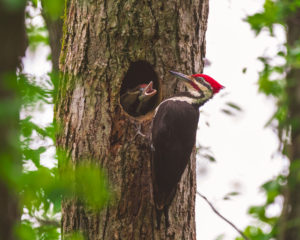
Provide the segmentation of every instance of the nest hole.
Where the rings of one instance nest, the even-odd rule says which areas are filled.
[[[125,112],[127,112],[130,116],[137,117],[145,115],[153,110],[156,106],[159,100],[159,82],[158,77],[151,64],[146,61],[137,61],[131,63],[127,72],[126,73],[122,82],[120,93],[120,102],[122,107]],[[152,88],[156,90],[155,95],[151,96],[148,100],[141,102],[139,97],[142,91],[142,86],[147,86],[151,82],[153,83]]]

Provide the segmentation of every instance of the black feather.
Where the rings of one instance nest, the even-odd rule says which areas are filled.
[[[198,107],[183,101],[178,101],[168,100],[160,104],[153,120],[152,129],[152,142],[154,149],[152,162],[153,192],[155,205],[159,215],[169,207],[176,193],[176,188],[189,161],[192,150],[195,143],[197,126],[199,117],[199,111]],[[158,222],[159,227],[160,222]]]

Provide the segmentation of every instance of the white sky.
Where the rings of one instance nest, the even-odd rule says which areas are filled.
[[[204,73],[208,74],[225,86],[223,97],[221,93],[203,107],[204,114],[200,115],[199,130],[197,139],[200,144],[210,147],[216,158],[217,163],[210,163],[202,158],[198,158],[198,174],[197,189],[209,199],[222,214],[242,229],[249,224],[254,222],[247,214],[248,206],[261,204],[265,199],[259,188],[262,184],[276,176],[287,163],[279,154],[275,154],[279,143],[275,133],[269,128],[263,128],[275,110],[275,104],[273,100],[259,93],[257,89],[258,71],[262,66],[256,57],[266,54],[274,54],[278,48],[279,44],[284,41],[284,34],[282,29],[276,28],[277,39],[268,37],[268,34],[264,33],[256,37],[247,23],[242,20],[248,15],[259,11],[263,5],[264,0],[210,0],[210,6],[207,36],[207,58],[212,62],[211,66],[205,68]],[[238,235],[235,230],[213,213],[211,209],[203,199],[196,197],[196,214],[197,240],[212,240],[224,233],[224,240],[231,240]],[[242,107],[243,111],[232,117],[221,112],[226,102],[232,102]],[[223,200],[224,195],[235,190],[242,194],[233,197],[229,200]],[[270,214],[277,214],[280,209],[280,199],[279,204],[273,207]],[[247,68],[246,74],[242,74],[242,68]],[[210,123],[210,128],[205,125],[206,121]]]
[[[257,87],[258,71],[263,66],[257,61],[257,57],[263,54],[274,54],[278,47],[279,43],[284,41],[283,29],[277,28],[277,39],[268,37],[265,32],[256,38],[249,25],[242,20],[248,14],[253,14],[262,8],[264,0],[210,0],[209,18],[207,36],[207,57],[213,65],[205,68],[204,72],[210,75],[227,88],[203,107],[204,113],[200,116],[199,129],[197,140],[201,145],[210,147],[217,161],[216,163],[212,163],[202,158],[198,158],[198,190],[208,198],[222,214],[242,229],[247,225],[254,222],[246,213],[249,206],[262,203],[265,198],[259,190],[259,186],[279,173],[287,163],[281,156],[275,153],[278,146],[278,141],[275,133],[269,128],[263,128],[275,109],[275,102],[258,93]],[[198,240],[214,240],[217,236],[224,234],[223,240],[233,240],[237,235],[234,229],[214,214],[208,205],[201,198],[197,197],[196,202],[196,223]],[[45,60],[50,51],[49,47],[39,46],[37,54],[33,55],[28,50],[24,64],[24,71],[41,77],[51,69],[51,64]],[[41,112],[35,112],[33,120],[38,123],[44,125],[52,121],[53,115],[51,108],[46,108]],[[243,111],[235,116],[229,116],[219,111],[224,108],[226,102],[232,102],[242,107]],[[55,150],[52,148],[44,154],[44,164],[49,167],[54,165],[49,161]],[[235,190],[241,194],[229,200],[223,200],[224,195]],[[279,210],[279,206],[274,206],[270,214],[276,214]],[[242,68],[247,68],[246,74],[242,74]],[[39,23],[42,19],[37,18],[33,20]],[[204,123],[209,121],[210,127]]]

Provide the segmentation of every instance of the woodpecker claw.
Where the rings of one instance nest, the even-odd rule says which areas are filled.
[[[141,124],[137,124],[139,125],[135,125],[137,133],[136,131],[136,133],[134,137],[134,139],[139,135],[143,137],[148,139],[148,137],[144,134],[141,132]]]

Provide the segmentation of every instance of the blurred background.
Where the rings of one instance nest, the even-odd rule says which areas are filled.
[[[265,194],[259,187],[269,180],[274,179],[288,167],[288,161],[279,151],[280,143],[275,128],[270,126],[265,126],[275,112],[277,107],[275,99],[258,91],[259,72],[263,70],[264,66],[258,59],[261,55],[271,57],[275,56],[285,42],[285,33],[282,26],[276,26],[273,38],[264,30],[258,37],[246,21],[247,16],[263,11],[264,0],[246,0],[240,1],[236,0],[226,1],[210,0],[208,27],[206,38],[207,44],[206,55],[211,65],[205,67],[204,72],[212,76],[227,88],[202,108],[203,113],[200,118],[198,137],[199,144],[203,147],[208,147],[216,162],[209,161],[201,156],[202,148],[198,160],[198,191],[206,196],[222,214],[242,229],[251,224],[257,223],[255,219],[247,214],[249,207],[255,205],[261,205],[265,200]],[[225,235],[223,239],[233,239],[237,234],[234,229],[214,213],[205,201],[197,195],[197,236],[201,239],[215,239],[219,236]],[[283,198],[277,198],[276,203],[266,212],[270,216],[279,216],[283,202]],[[282,64],[282,58],[273,58],[274,62]],[[230,103],[236,104],[240,109],[230,108]],[[209,122],[209,127],[204,123]]]
[[[298,42],[289,40],[288,24],[296,24],[288,22],[288,15],[299,12],[300,5],[299,1],[245,0],[209,0],[210,5],[206,43],[206,65],[204,71],[226,87],[214,100],[207,103],[201,110],[197,140],[198,153],[197,158],[197,191],[206,196],[219,212],[251,239],[265,240],[278,239],[278,217],[288,215],[284,210],[283,186],[289,187],[289,173],[298,168],[290,168],[290,162],[292,158],[297,162],[297,156],[291,155],[289,160],[287,156],[286,144],[293,145],[293,134],[298,128],[286,120],[291,116],[287,114],[289,105],[285,91],[288,76],[294,68],[299,69],[300,50]],[[25,84],[28,88],[23,97],[30,99],[30,103],[20,108],[23,160],[25,176],[11,180],[19,184],[25,197],[23,221],[17,230],[23,239],[60,239],[59,223],[61,198],[57,197],[63,191],[67,191],[68,179],[56,189],[57,153],[54,146],[55,140],[53,118],[53,101],[57,79],[53,74],[50,54],[49,37],[40,9],[42,5],[37,1],[31,1],[26,8],[26,25],[29,38],[29,46],[22,61],[23,69],[19,74],[26,76]],[[214,213],[209,204],[197,194],[196,203],[196,217],[197,239],[222,240],[242,239],[235,229]],[[46,180],[40,185],[36,184],[42,175]],[[31,172],[43,171],[37,176]]]

